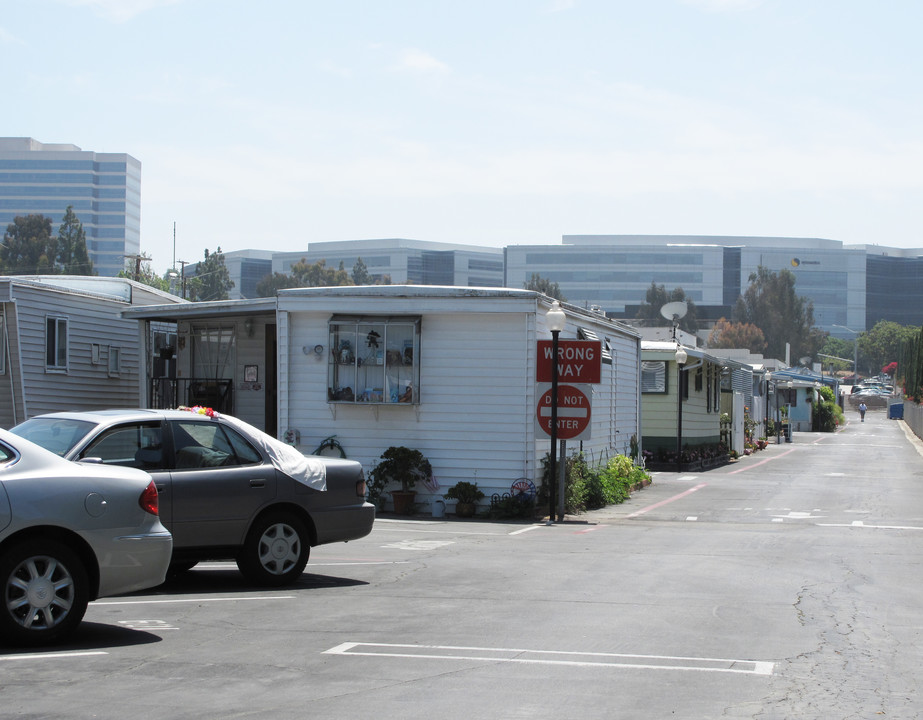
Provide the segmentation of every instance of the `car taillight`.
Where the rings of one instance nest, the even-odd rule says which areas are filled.
[[[357,481],[356,486],[356,493],[357,497],[365,498],[367,490],[366,482],[364,477],[364,473],[362,473]]]
[[[144,511],[156,516],[159,516],[159,501],[158,492],[153,479],[142,493],[139,499],[139,505]]]

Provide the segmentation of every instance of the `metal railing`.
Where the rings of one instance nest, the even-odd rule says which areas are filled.
[[[204,406],[223,413],[232,414],[233,406],[232,398],[233,380],[228,379],[182,378],[154,378],[150,380],[148,402],[151,409],[167,409],[182,406]]]

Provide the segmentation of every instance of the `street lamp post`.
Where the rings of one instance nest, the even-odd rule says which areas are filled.
[[[559,367],[558,362],[559,333],[564,329],[566,322],[566,314],[562,311],[558,301],[555,299],[546,315],[546,325],[552,335],[551,414],[551,421],[550,434],[551,438],[550,461],[549,506],[549,524],[555,521],[555,493],[557,482],[557,424]]]
[[[845,326],[833,324],[833,326],[847,331],[855,335],[854,340],[854,387],[858,382],[858,366],[857,362],[858,354],[858,339],[859,331],[853,330]]]
[[[677,364],[677,394],[678,398],[677,405],[677,443],[676,447],[677,467],[678,472],[682,472],[682,415],[683,401],[682,394],[682,379],[683,367],[687,361],[688,355],[682,346],[678,344],[675,355],[675,359]]]

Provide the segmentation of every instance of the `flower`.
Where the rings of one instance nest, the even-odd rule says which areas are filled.
[[[218,417],[218,414],[212,408],[201,406],[195,406],[191,407],[185,406],[178,406],[178,410],[186,411],[212,418]]]

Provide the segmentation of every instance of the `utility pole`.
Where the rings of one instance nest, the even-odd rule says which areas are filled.
[[[186,300],[186,289],[185,266],[187,264],[189,264],[188,261],[179,260],[174,262],[178,262],[181,266],[181,295],[182,299]]]

